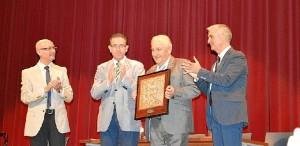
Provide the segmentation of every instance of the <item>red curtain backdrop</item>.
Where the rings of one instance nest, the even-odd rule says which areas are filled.
[[[36,64],[38,60],[35,50],[36,41],[43,38],[51,39],[59,47],[55,63],[68,68],[69,79],[74,91],[74,100],[67,105],[71,131],[68,135],[70,139],[68,145],[79,145],[79,139],[99,138],[96,128],[99,101],[91,100],[90,91],[97,65],[111,59],[108,49],[109,37],[116,32],[124,33],[128,37],[129,51],[127,57],[143,62],[146,69],[153,65],[150,48],[150,41],[153,35],[164,34],[169,35],[173,43],[173,56],[191,59],[194,55],[199,59],[202,66],[208,69],[213,64],[215,57],[207,46],[207,27],[216,23],[225,23],[232,29],[233,35],[232,45],[235,49],[243,51],[248,59],[249,75],[247,93],[249,120],[249,125],[243,132],[252,132],[252,139],[263,141],[266,131],[291,131],[296,127],[300,127],[300,68],[300,0],[294,0],[168,0],[56,0],[31,1],[25,0],[0,0],[0,6],[0,89],[0,130],[9,133],[9,145],[18,146],[29,145],[29,139],[23,135],[27,106],[20,101],[21,71]],[[205,119],[205,96],[200,96],[193,101],[195,133],[207,133]]]

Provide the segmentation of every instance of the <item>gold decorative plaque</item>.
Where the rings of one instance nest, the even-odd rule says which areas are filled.
[[[167,114],[168,112],[168,99],[166,99],[164,95],[166,87],[170,84],[170,69],[169,69],[161,71],[157,72],[156,72],[138,77],[138,85],[136,103],[135,119],[139,119],[158,115]]]

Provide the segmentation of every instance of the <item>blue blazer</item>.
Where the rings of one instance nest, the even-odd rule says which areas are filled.
[[[211,118],[213,118],[221,124],[224,125],[230,125],[242,122],[248,123],[248,119],[246,99],[246,91],[248,72],[247,62],[245,57],[243,53],[230,48],[226,53],[218,66],[218,70],[216,73],[205,69],[201,68],[197,75],[199,79],[196,83],[197,87],[208,97],[206,98],[209,99],[210,88],[209,90],[210,83],[212,83],[211,91],[212,103],[212,111],[213,115],[210,114],[208,100],[207,100],[206,121],[207,119],[208,128],[210,129],[211,122]]]

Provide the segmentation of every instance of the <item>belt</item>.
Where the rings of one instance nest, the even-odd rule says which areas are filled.
[[[55,110],[53,109],[46,109],[45,112],[47,114],[54,114]]]

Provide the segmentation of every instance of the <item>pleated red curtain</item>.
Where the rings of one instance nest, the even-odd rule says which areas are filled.
[[[300,69],[300,2],[296,0],[285,1],[281,0],[221,0],[162,0],[128,0],[124,1],[114,0],[101,1],[97,0],[54,0],[36,1],[16,0],[0,1],[0,90],[0,130],[9,133],[9,145],[20,146],[29,145],[29,139],[23,135],[27,106],[20,101],[20,94],[21,70],[35,65],[38,60],[34,46],[37,40],[44,38],[52,39],[58,48],[58,52],[55,63],[67,67],[71,85],[74,91],[74,100],[67,105],[71,129],[69,145],[80,145],[78,140],[89,138],[99,138],[96,128],[99,101],[93,101],[89,93],[97,65],[112,58],[107,48],[110,35],[116,32],[124,33],[128,38],[129,50],[127,57],[143,62],[146,69],[153,65],[150,48],[150,41],[153,36],[159,34],[168,34],[173,42],[173,56],[191,59],[196,55],[203,67],[210,68],[216,58],[207,46],[207,34],[206,27],[216,23],[225,23],[232,29],[233,35],[232,45],[235,49],[243,51],[248,59],[249,75],[247,93],[249,125],[244,132],[252,132],[252,139],[264,141],[265,131],[291,131],[296,127],[300,127],[300,79],[299,75]],[[205,96],[200,96],[193,100],[195,133],[207,133],[205,119]]]

